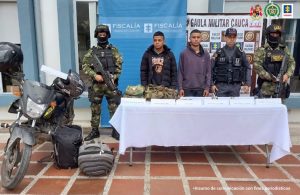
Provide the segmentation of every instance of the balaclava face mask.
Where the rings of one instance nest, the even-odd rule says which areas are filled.
[[[99,46],[103,46],[108,44],[108,36],[107,35],[104,37],[99,37],[98,35],[97,40]]]
[[[276,37],[275,37],[270,34],[268,34],[267,39],[268,44],[274,49],[275,48],[279,45],[279,40],[280,42],[281,35],[280,35]]]

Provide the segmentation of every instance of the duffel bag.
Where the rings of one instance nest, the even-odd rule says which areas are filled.
[[[78,167],[78,159],[79,147],[81,146],[82,142],[82,129],[80,126],[74,125],[71,125],[67,126],[57,127],[52,135],[52,140],[54,147],[54,164],[59,168],[65,169],[70,168],[74,168]]]
[[[81,172],[88,176],[101,176],[108,175],[110,172],[114,164],[114,157],[113,153],[107,144],[97,143],[85,143],[79,148],[79,152],[78,163]]]

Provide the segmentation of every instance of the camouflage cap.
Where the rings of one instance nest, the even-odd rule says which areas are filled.
[[[109,26],[101,24],[99,25],[97,25],[94,33],[94,37],[97,38],[98,34],[98,33],[103,32],[105,32],[106,33],[108,38],[112,37],[111,36],[109,28]]]
[[[234,28],[228,28],[227,30],[226,28],[225,36],[231,36],[229,35],[233,36],[237,36],[237,30]]]

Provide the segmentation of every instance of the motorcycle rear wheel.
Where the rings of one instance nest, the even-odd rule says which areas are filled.
[[[1,179],[2,187],[11,190],[13,189],[21,182],[25,175],[30,161],[32,149],[32,146],[24,143],[23,142],[22,144],[20,139],[16,139],[13,144],[11,148],[6,150],[2,164],[1,171]]]

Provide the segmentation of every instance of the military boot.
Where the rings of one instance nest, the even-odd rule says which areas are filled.
[[[111,128],[113,129],[112,132],[112,137],[116,139],[117,140],[119,140],[120,135],[119,134],[115,129],[116,128]]]
[[[98,128],[92,128],[91,133],[90,131],[89,135],[84,138],[84,141],[89,141],[95,138],[101,137],[100,136],[100,134]]]

